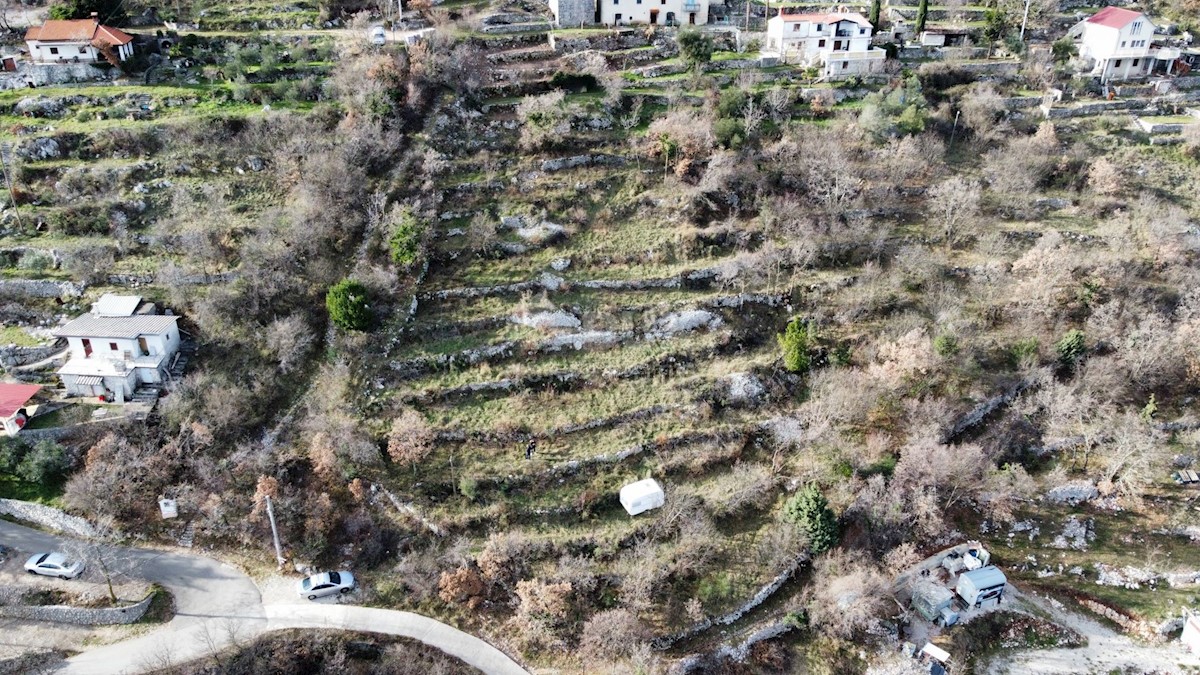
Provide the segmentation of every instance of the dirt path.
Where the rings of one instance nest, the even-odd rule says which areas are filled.
[[[1088,641],[1087,646],[1073,649],[1029,650],[1006,654],[991,659],[979,672],[989,675],[1051,675],[1119,672],[1167,674],[1184,673],[1192,669],[1200,669],[1200,656],[1187,651],[1176,641],[1163,645],[1145,645],[1112,630],[1095,620],[1064,608],[1039,596],[1021,593],[1020,598],[1050,615],[1053,620],[1083,635]]]

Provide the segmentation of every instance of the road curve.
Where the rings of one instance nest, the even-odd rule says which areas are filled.
[[[501,651],[482,640],[438,621],[408,612],[332,604],[263,604],[261,594],[251,578],[235,567],[208,557],[175,552],[101,545],[113,576],[133,576],[160,584],[174,595],[176,614],[165,626],[144,636],[88,650],[68,659],[58,672],[73,675],[109,675],[157,670],[202,658],[236,643],[244,642],[266,632],[294,628],[318,628],[351,630],[402,636],[414,639],[459,659],[489,675],[528,675],[527,671]],[[0,543],[26,553],[80,548],[81,540],[49,534],[0,520]]]

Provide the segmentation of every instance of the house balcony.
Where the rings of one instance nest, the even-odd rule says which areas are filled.
[[[852,37],[855,35],[855,31],[851,30],[837,30],[833,36],[841,38],[844,37]]]
[[[683,12],[697,12],[701,11],[701,4],[698,2],[689,2],[685,1],[683,5]]]

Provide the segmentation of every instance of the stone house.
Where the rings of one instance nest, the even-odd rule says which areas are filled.
[[[838,79],[881,71],[886,57],[885,50],[870,45],[873,29],[869,21],[859,13],[792,14],[785,11],[767,21],[767,50],[778,53],[785,62],[820,67],[823,78]]]
[[[40,26],[31,26],[25,36],[30,58],[34,63],[55,64],[111,62],[123,62],[132,56],[134,38],[118,29],[103,25],[94,17],[89,19],[71,20],[47,20]]]
[[[1148,75],[1154,66],[1152,43],[1155,27],[1145,14],[1132,10],[1109,6],[1075,25],[1067,34],[1075,40],[1080,57],[1092,64],[1090,74],[1099,77],[1104,81],[1137,79]]]
[[[549,7],[555,18],[556,26],[565,27],[599,24],[610,25],[700,25],[709,23],[709,4],[722,4],[723,0],[712,2],[708,0],[549,0]]]
[[[141,386],[156,388],[166,380],[172,357],[180,350],[179,316],[158,314],[155,305],[143,302],[139,296],[121,296],[106,294],[92,306],[92,311],[73,320],[56,330],[53,334],[68,341],[69,360],[57,371],[69,395],[104,397],[123,403],[131,399]]]

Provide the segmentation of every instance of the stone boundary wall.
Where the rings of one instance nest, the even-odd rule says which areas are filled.
[[[30,347],[24,346],[6,346],[0,347],[0,366],[7,368],[29,364],[44,360],[62,352],[66,348],[57,344]]]
[[[0,293],[9,292],[21,295],[46,298],[63,297],[78,297],[82,295],[86,285],[73,282],[63,281],[19,279],[0,280]]]
[[[94,527],[85,519],[70,515],[58,509],[40,504],[10,499],[0,499],[0,514],[11,516],[18,519],[28,521],[55,531],[82,537],[94,537],[97,533]]]
[[[87,608],[58,605],[42,606],[21,605],[17,606],[0,606],[0,616],[12,618],[81,625],[111,625],[130,624],[139,620],[144,616],[153,600],[155,593],[150,593],[147,597],[133,605],[115,608]]]

